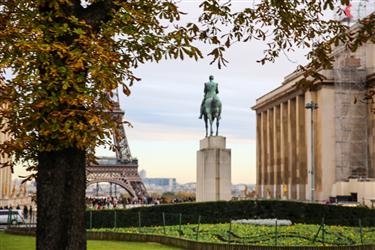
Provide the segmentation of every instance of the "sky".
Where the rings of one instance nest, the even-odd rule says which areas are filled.
[[[210,65],[210,57],[199,61],[189,60],[162,61],[158,63],[147,63],[139,67],[135,72],[142,80],[131,88],[132,94],[128,97],[120,96],[121,106],[125,111],[125,118],[132,123],[133,127],[126,130],[132,156],[139,159],[139,170],[146,169],[147,177],[154,178],[161,177],[176,178],[178,183],[196,182],[196,153],[199,148],[199,141],[205,137],[204,121],[198,119],[203,93],[204,82],[208,81],[209,74],[214,76],[219,85],[219,96],[223,105],[222,118],[220,122],[219,135],[227,137],[227,148],[231,148],[232,160],[232,183],[255,183],[255,159],[256,155],[255,140],[255,112],[250,109],[258,98],[281,84],[284,77],[296,69],[298,65],[306,62],[303,56],[306,51],[300,51],[288,55],[289,58],[282,57],[273,64],[261,65],[255,62],[261,58],[265,46],[260,41],[244,44],[237,43],[225,54],[230,64],[219,70],[216,64]],[[181,10],[188,13],[184,20],[190,20],[198,15],[199,11],[197,1],[180,1]],[[239,8],[251,6],[252,1],[233,1],[234,7]],[[207,53],[210,47],[202,45],[198,47]],[[109,155],[101,150],[97,154]]]
[[[205,137],[204,121],[198,119],[200,106],[203,96],[204,82],[208,81],[209,74],[214,76],[219,85],[219,96],[223,105],[222,118],[220,122],[219,135],[227,137],[227,148],[231,148],[232,164],[232,183],[255,183],[255,164],[256,150],[255,145],[256,129],[255,112],[250,109],[255,104],[256,99],[277,87],[282,83],[284,77],[294,71],[299,64],[306,64],[303,54],[307,51],[300,51],[280,57],[275,63],[269,63],[263,66],[255,62],[262,56],[265,46],[260,42],[253,42],[244,44],[238,43],[229,49],[225,55],[230,64],[219,70],[216,64],[210,65],[211,57],[197,61],[191,59],[163,61],[156,63],[147,63],[139,66],[135,72],[142,80],[131,87],[132,94],[128,97],[120,95],[121,108],[125,111],[125,119],[133,124],[133,128],[126,128],[127,138],[129,143],[132,156],[138,158],[140,170],[144,169],[150,178],[176,178],[178,183],[196,182],[196,153],[199,148],[199,141]],[[184,20],[188,22],[199,15],[198,1],[180,1],[181,11],[188,13]],[[251,7],[253,1],[232,1],[235,8]],[[101,148],[97,150],[97,156],[114,156],[114,153]],[[15,170],[15,175],[22,175],[25,171],[18,166]],[[200,44],[200,48],[206,55],[210,48]]]

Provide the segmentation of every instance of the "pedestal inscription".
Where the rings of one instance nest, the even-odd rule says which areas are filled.
[[[231,193],[231,150],[226,148],[226,138],[221,136],[211,136],[205,138],[200,141],[200,149],[197,153],[197,174],[196,197],[197,202],[208,201],[230,200],[232,198]]]

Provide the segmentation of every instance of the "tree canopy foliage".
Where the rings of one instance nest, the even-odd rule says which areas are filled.
[[[232,9],[231,3],[214,0],[202,0],[200,4],[201,14],[198,20],[186,24],[179,21],[183,14],[173,0],[4,0],[0,0],[0,132],[12,135],[0,147],[0,154],[13,156],[14,160],[30,163],[29,170],[37,170],[38,214],[37,249],[85,249],[84,207],[86,154],[91,155],[97,145],[109,143],[109,131],[117,131],[118,125],[117,118],[108,112],[114,109],[113,92],[120,85],[126,95],[130,94],[130,86],[139,78],[132,73],[135,68],[146,62],[189,57],[197,60],[203,56],[195,41],[211,44],[212,51],[207,55],[221,68],[226,62],[224,52],[237,42],[250,42],[255,39],[263,41],[267,47],[259,63],[273,62],[281,53],[290,51],[297,47],[311,47],[312,51],[307,55],[311,62],[308,67],[300,68],[305,71],[304,85],[312,84],[305,78],[311,74],[313,80],[322,80],[318,70],[333,66],[331,54],[333,45],[344,44],[348,49],[355,50],[362,44],[370,40],[374,42],[374,13],[363,19],[355,30],[350,29],[344,22],[324,18],[327,10],[341,12],[349,0],[264,0],[237,12]],[[5,79],[6,71],[11,71],[12,77]]]
[[[258,59],[260,63],[273,62],[281,53],[290,51],[297,47],[311,47],[312,51],[307,56],[311,62],[309,66],[304,68],[306,74],[315,75],[315,79],[319,79],[318,69],[331,67],[332,63],[331,53],[333,45],[342,44],[353,50],[369,40],[374,41],[374,13],[360,21],[359,28],[354,32],[343,22],[325,18],[324,13],[328,10],[341,12],[350,0],[266,0],[239,11],[233,11],[230,2],[207,0],[201,2],[202,14],[195,23],[179,24],[179,20],[183,14],[175,2],[163,0],[96,0],[86,1],[87,7],[79,0],[0,0],[0,68],[2,80],[0,87],[0,102],[7,105],[1,105],[0,118],[1,130],[11,134],[11,139],[0,146],[1,153],[14,154],[16,160],[35,162],[39,153],[72,148],[83,150],[93,149],[96,145],[108,143],[106,139],[110,130],[118,128],[115,120],[107,111],[113,110],[112,91],[121,85],[125,94],[130,95],[130,87],[138,79],[133,73],[133,69],[146,62],[189,57],[199,60],[203,55],[194,42],[198,40],[212,45],[212,51],[208,54],[219,67],[226,64],[224,52],[236,42],[250,42],[255,39],[263,41],[267,46],[263,58]],[[11,70],[13,77],[5,80],[5,70]]]

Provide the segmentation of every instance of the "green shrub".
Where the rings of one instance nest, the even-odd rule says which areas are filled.
[[[179,214],[181,214],[181,220],[182,224],[197,224],[199,215],[201,223],[224,223],[236,219],[265,218],[289,219],[294,223],[320,224],[324,217],[325,224],[332,225],[358,226],[360,218],[363,226],[375,226],[375,210],[362,207],[343,207],[331,205],[316,204],[291,201],[269,200],[248,200],[244,201],[229,201],[190,203],[183,203],[168,205],[161,205],[149,207],[142,207],[129,209],[105,210],[88,210],[86,213],[87,228],[90,228],[90,217],[92,218],[91,223],[92,228],[132,227],[139,227],[139,215],[141,218],[141,226],[159,226],[163,225],[163,212],[166,225],[178,225],[180,218]]]

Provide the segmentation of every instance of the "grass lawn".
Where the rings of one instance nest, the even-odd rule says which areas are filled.
[[[114,241],[105,241],[89,240],[87,244],[87,249],[90,250],[135,250],[133,249],[142,250],[177,250],[181,248],[176,248],[155,243],[138,243],[134,242]],[[2,233],[0,233],[0,250],[35,250],[35,237],[25,236],[20,236]]]

